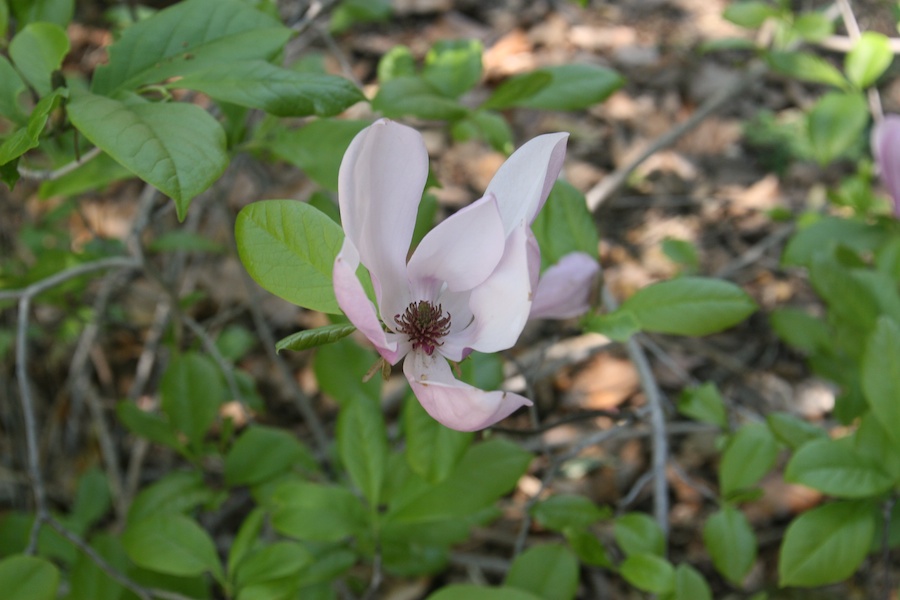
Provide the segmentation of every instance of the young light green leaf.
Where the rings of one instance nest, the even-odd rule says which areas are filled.
[[[796,450],[811,440],[828,437],[826,431],[798,417],[782,412],[775,412],[767,415],[766,420],[770,429],[779,441],[788,445],[791,449]]]
[[[209,187],[224,171],[229,161],[226,149],[225,133],[213,117],[197,105],[183,103],[161,104],[130,104],[80,91],[69,103],[67,109],[71,121],[82,134],[123,166],[170,197],[175,201],[179,219],[184,219],[191,199]]]
[[[239,256],[251,277],[268,291],[290,302],[310,309],[335,314],[341,313],[333,292],[332,271],[334,262],[343,241],[343,230],[325,215],[307,204],[293,200],[268,200],[247,205],[238,215],[235,228]]]
[[[55,600],[59,581],[59,573],[54,564],[43,558],[23,555],[13,555],[0,560],[0,586],[7,600]]]
[[[785,471],[785,480],[813,488],[832,496],[848,498],[860,498],[878,495],[893,486],[894,479],[882,469],[878,461],[856,453],[846,443],[829,439],[809,441],[801,447],[790,460]]]
[[[129,525],[122,535],[122,541],[125,551],[134,563],[144,568],[161,573],[179,576],[194,576],[209,571],[220,582],[224,580],[224,576],[213,541],[207,533],[193,520],[181,514],[153,515]]]
[[[457,98],[477,84],[481,77],[482,69],[482,57],[483,45],[479,40],[471,39],[461,39],[457,40],[441,40],[435,43],[426,55],[422,78],[445,97]]]
[[[533,546],[517,557],[511,566],[504,582],[504,587],[524,590],[546,600],[565,600],[574,598],[578,587],[579,572],[578,561],[568,549],[558,543]]]
[[[823,59],[813,54],[795,51],[771,51],[766,54],[766,59],[770,67],[781,74],[807,82],[831,85],[841,89],[848,88],[848,83],[842,74],[834,67]]]
[[[400,77],[412,77],[416,75],[415,59],[411,51],[408,46],[400,45],[396,45],[381,57],[377,69],[378,81],[383,84],[389,80]]]
[[[541,70],[515,76],[505,80],[497,87],[489,98],[480,108],[485,109],[491,109],[500,110],[514,106],[530,98],[549,85],[553,80],[553,75],[549,72]]]
[[[280,117],[296,117],[313,115],[330,116],[337,114],[354,104],[365,99],[361,93],[350,81],[338,76],[315,73],[305,73],[279,67],[263,60],[246,60],[233,62],[225,62],[200,70],[196,70],[166,85],[172,89],[189,89],[202,92],[215,99],[250,108],[256,108]]]
[[[624,78],[612,69],[595,65],[583,64],[566,64],[540,69],[540,72],[548,73],[552,76],[552,80],[533,94],[515,102],[516,106],[549,110],[580,110],[601,102],[607,98],[624,84]],[[494,104],[490,108],[498,108]]]
[[[348,324],[333,324],[314,329],[301,331],[286,337],[276,343],[276,351],[286,350],[300,351],[316,347],[335,342],[351,334],[356,330],[355,326]]]
[[[875,328],[868,340],[862,362],[862,388],[871,410],[882,426],[891,436],[894,441],[900,443],[900,327],[894,320],[882,315],[878,320]]]
[[[710,423],[718,426],[724,429],[728,429],[728,419],[724,401],[715,383],[708,382],[699,386],[685,389],[680,396],[678,402],[678,410],[683,414],[699,421]]]
[[[786,531],[779,558],[779,586],[817,587],[841,581],[852,575],[867,554],[875,531],[875,508],[871,503],[863,501],[843,501],[820,506],[802,514],[791,522]]]
[[[858,93],[831,92],[821,97],[810,111],[808,125],[811,146],[814,154],[819,163],[824,166],[843,155],[856,144],[862,136],[869,119],[867,103],[863,96]]]
[[[370,507],[377,507],[381,499],[381,492],[385,475],[388,447],[387,435],[380,403],[365,397],[357,397],[342,406],[337,425],[337,445],[340,458],[352,481],[369,502]]]
[[[734,584],[739,585],[752,567],[757,555],[757,545],[754,533],[743,513],[733,506],[725,505],[720,510],[708,518],[703,530],[703,539],[717,570],[727,579]]]
[[[661,556],[665,553],[665,538],[656,521],[648,515],[643,513],[628,513],[616,519],[614,530],[614,536],[617,543],[626,556],[649,553]]]
[[[568,528],[583,529],[600,520],[610,516],[610,511],[602,509],[585,496],[565,494],[558,494],[551,497],[534,505],[531,510],[531,514],[542,526],[555,531],[562,531]]]
[[[673,589],[675,584],[675,571],[671,564],[664,558],[655,554],[641,553],[627,556],[620,566],[620,573],[625,580],[638,589],[648,592],[659,594],[667,593]]]
[[[613,340],[621,342],[625,342],[633,335],[641,331],[641,325],[633,313],[629,310],[623,310],[620,306],[617,310],[610,313],[590,315],[585,321],[585,329],[592,332],[599,333],[608,337]]]
[[[0,147],[0,165],[9,163],[22,155],[29,150],[38,146],[40,137],[52,111],[58,106],[64,91],[54,91],[40,100],[34,108],[28,119],[26,126],[18,130],[5,140]]]
[[[121,90],[133,89],[145,84],[160,82],[172,77],[185,75],[217,65],[256,59],[268,59],[280,50],[291,35],[291,31],[273,18],[238,0],[189,0],[176,4],[128,27],[120,39],[109,48],[109,63],[96,69],[91,90],[98,94],[110,96]]]
[[[848,79],[858,88],[863,89],[873,85],[890,65],[893,59],[893,55],[888,38],[881,33],[873,32],[863,32],[845,58],[845,69]]]
[[[797,35],[804,40],[810,42],[819,42],[834,33],[834,24],[832,19],[822,12],[810,11],[812,12],[805,12],[796,16],[791,25],[791,32]]]
[[[161,406],[175,429],[184,434],[193,445],[198,445],[217,416],[219,408],[226,398],[226,391],[219,368],[206,356],[195,353],[186,353],[180,356],[174,356],[163,374],[160,386]]]
[[[69,51],[69,40],[64,29],[56,24],[46,22],[30,23],[15,35],[9,46],[9,54],[13,63],[24,78],[37,92],[41,97],[48,94],[54,89],[51,81],[52,73],[60,68],[64,57]]]
[[[279,486],[272,498],[272,526],[282,534],[302,540],[332,542],[357,534],[366,528],[366,518],[364,509],[358,498],[348,488],[304,482],[288,482]]]
[[[279,128],[272,140],[268,142],[268,149],[277,157],[297,167],[318,184],[332,191],[337,191],[339,166],[342,158],[352,140],[370,122],[358,120],[328,119],[319,119],[309,123],[298,129]]]
[[[774,6],[762,1],[749,1],[740,1],[729,3],[722,16],[727,20],[739,26],[750,29],[755,29],[760,27],[767,19],[779,16],[779,10]]]
[[[455,100],[443,96],[426,81],[417,77],[398,77],[382,84],[372,103],[373,108],[388,117],[395,118],[410,116],[431,120],[454,120],[464,117],[469,110]]]
[[[402,416],[407,450],[405,454],[407,463],[414,472],[430,483],[435,484],[447,478],[469,447],[474,436],[473,432],[459,432],[443,426],[429,415],[414,396],[408,395],[404,402],[404,407]]]
[[[761,423],[751,423],[741,427],[729,442],[722,456],[719,477],[722,496],[726,497],[754,486],[773,467],[778,454],[778,445],[768,427]]]
[[[598,259],[599,236],[592,216],[587,207],[584,195],[569,183],[559,180],[554,184],[545,206],[539,213],[532,226],[533,231],[540,245],[542,262],[544,267],[552,265],[571,252],[583,252]]]
[[[224,469],[226,483],[231,486],[242,485],[254,485],[276,477],[286,472],[303,459],[308,463],[312,458],[308,451],[296,437],[287,431],[259,425],[253,425],[243,432],[225,456]]]
[[[621,305],[621,309],[630,311],[644,330],[654,332],[698,336],[720,331],[739,323],[757,309],[755,302],[742,290],[730,282],[709,278],[684,277],[649,285],[639,290]]]

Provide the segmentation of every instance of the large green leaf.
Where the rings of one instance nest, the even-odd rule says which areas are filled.
[[[535,95],[550,84],[553,80],[553,75],[549,72],[541,70],[515,76],[503,81],[483,105],[482,109],[502,109],[514,106],[521,103]]]
[[[756,558],[757,548],[755,536],[744,514],[732,506],[724,505],[719,511],[709,517],[703,529],[703,539],[716,568],[727,579],[738,586],[751,569]]]
[[[270,292],[292,303],[314,310],[336,314],[341,312],[334,295],[332,276],[333,264],[343,241],[343,230],[325,215],[307,204],[292,200],[268,200],[250,204],[239,212],[235,226],[238,251],[243,264],[253,279]]]
[[[226,398],[226,392],[222,377],[216,365],[205,356],[194,353],[187,353],[172,358],[162,377],[160,388],[162,408],[169,418],[174,428],[181,432],[195,445],[199,444],[217,415],[220,406]]]
[[[387,435],[381,406],[377,399],[371,399],[363,396],[354,398],[342,407],[337,423],[337,444],[340,458],[352,481],[368,501],[371,507],[376,507],[380,504],[382,486],[384,481],[388,451]]]
[[[620,305],[620,311],[632,313],[645,331],[698,336],[726,329],[740,322],[757,309],[755,302],[744,292],[732,283],[717,279],[693,277],[684,277],[650,285],[639,290]]]
[[[882,315],[878,320],[876,327],[868,340],[862,363],[862,387],[867,401],[873,413],[884,429],[894,441],[900,443],[900,326],[894,320]]]
[[[474,436],[472,432],[459,432],[441,425],[427,413],[415,397],[410,394],[405,400],[402,418],[407,450],[405,454],[407,462],[413,471],[431,483],[440,482],[448,476],[469,447]]]
[[[202,70],[195,70],[166,86],[175,89],[191,89],[207,94],[215,99],[251,108],[257,108],[277,116],[294,117],[314,115],[327,116],[338,114],[353,104],[365,98],[351,82],[338,76],[316,73],[305,73],[279,67],[263,60],[245,60],[214,65]]]
[[[226,455],[224,464],[225,480],[230,485],[254,485],[273,478],[289,470],[303,459],[310,458],[309,452],[293,434],[284,430],[256,425],[243,432]]]
[[[175,201],[179,220],[184,218],[191,200],[218,179],[228,165],[225,133],[213,117],[196,105],[181,103],[159,104],[129,104],[108,98],[83,92],[74,95],[68,106],[68,114],[72,122],[85,137],[143,180],[157,188]]]
[[[804,444],[792,457],[785,470],[785,479],[790,482],[799,483],[833,496],[849,498],[861,498],[878,495],[887,490],[893,485],[894,480],[881,466],[878,460],[858,454],[844,442],[827,439],[818,439]]]
[[[859,142],[869,121],[868,107],[865,98],[859,93],[831,92],[821,97],[809,112],[808,123],[810,142],[814,155],[820,164],[825,165],[842,156]]]
[[[761,423],[751,423],[741,427],[729,442],[722,456],[719,476],[722,495],[726,497],[753,486],[773,467],[778,454],[777,442],[767,426]]]
[[[624,84],[624,79],[614,70],[601,66],[585,64],[566,64],[538,69],[538,73],[549,73],[552,77],[551,81],[536,92],[515,102],[516,106],[550,110],[576,110],[586,108],[603,101]]]
[[[195,521],[181,514],[153,515],[132,524],[123,532],[122,543],[129,557],[138,565],[150,570],[171,575],[186,576],[199,575],[209,570],[220,582],[224,579],[221,565],[212,539]]]
[[[46,559],[31,556],[19,555],[14,555],[0,560],[0,587],[6,600],[55,600],[59,579],[59,573],[56,567]]]
[[[120,90],[133,89],[144,84],[159,82],[174,76],[183,76],[218,65],[253,59],[267,59],[279,51],[290,36],[291,31],[269,16],[238,0],[188,0],[177,4],[129,27],[118,41],[109,47],[109,63],[96,69],[91,90],[98,94],[111,95]]]
[[[9,50],[10,58],[26,81],[42,96],[49,94],[53,87],[51,80],[53,72],[59,69],[65,56],[69,50],[69,41],[64,29],[52,23],[39,22],[27,25],[16,35],[10,43]]]
[[[279,486],[272,498],[272,525],[280,533],[303,540],[316,541],[337,541],[360,532],[366,528],[365,512],[359,499],[347,488],[303,482],[288,482]]]
[[[574,555],[566,547],[556,544],[546,544],[533,547],[518,556],[511,566],[504,583],[505,587],[519,589],[532,593],[546,600],[565,600],[574,598],[578,587],[579,565]]]
[[[856,570],[868,552],[875,532],[875,509],[869,501],[843,501],[821,506],[804,513],[795,519],[786,530],[779,558],[779,586],[818,587],[846,579]]]
[[[303,170],[306,175],[322,186],[333,191],[337,191],[339,167],[342,158],[352,140],[370,122],[358,120],[321,119],[310,122],[300,129],[279,129],[272,140],[268,144],[268,149],[279,158],[286,161]]]

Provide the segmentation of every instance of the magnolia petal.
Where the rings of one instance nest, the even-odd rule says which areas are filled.
[[[568,133],[554,133],[539,136],[531,140],[515,151],[499,169],[488,186],[486,193],[492,193],[497,197],[504,228],[507,234],[523,222],[527,225],[531,224],[548,196],[552,187],[560,172],[565,155]]]
[[[333,281],[335,294],[338,304],[351,323],[369,339],[383,358],[393,365],[411,348],[409,342],[396,334],[384,331],[377,316],[375,307],[368,298],[356,274],[360,262],[358,252],[349,238],[345,238],[340,252],[336,258],[333,269]]]
[[[435,301],[445,282],[449,292],[459,292],[469,290],[481,283],[491,274],[503,255],[505,243],[504,231],[496,199],[493,195],[487,195],[474,203],[460,210],[437,225],[423,239],[408,262],[408,274],[413,297]]]
[[[540,279],[535,291],[529,319],[565,319],[580,316],[590,309],[590,298],[599,270],[599,265],[595,259],[583,252],[573,252],[564,256],[555,264],[548,268]]]
[[[353,140],[343,158],[339,173],[339,203],[343,228],[347,236],[358,250],[361,261],[369,270],[377,285],[379,306],[386,322],[395,314],[403,311],[408,303],[406,273],[406,262],[418,209],[428,172],[428,155],[421,135],[413,129],[383,118],[361,131]]]
[[[892,198],[895,216],[900,217],[900,115],[888,115],[874,127],[872,134],[872,149],[878,164],[881,179]]]
[[[429,356],[421,352],[414,351],[407,355],[403,369],[413,391],[423,408],[436,420],[449,428],[461,431],[474,431],[486,428],[503,419],[522,406],[529,406],[533,403],[525,397],[510,392],[500,391],[486,392],[458,380],[454,378],[450,366],[444,358],[436,355]]]

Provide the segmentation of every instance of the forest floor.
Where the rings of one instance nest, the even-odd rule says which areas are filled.
[[[746,598],[768,588],[775,598],[825,597],[823,592],[779,596],[776,590],[778,546],[789,518],[821,501],[816,491],[786,483],[777,471],[762,481],[763,496],[743,506],[759,540],[759,559],[740,590],[724,582],[712,567],[700,535],[706,516],[716,509],[718,431],[677,416],[673,406],[684,387],[713,381],[726,399],[735,423],[761,419],[772,411],[784,411],[828,425],[836,389],[810,373],[801,356],[784,346],[772,331],[766,315],[776,307],[793,306],[821,310],[802,273],[781,267],[780,254],[793,228],[791,216],[824,206],[827,187],[842,176],[841,167],[824,170],[796,153],[771,123],[791,123],[823,90],[752,69],[754,58],[748,51],[703,51],[704,45],[726,38],[752,35],[722,19],[725,0],[675,0],[591,1],[586,9],[565,0],[395,0],[396,14],[388,23],[360,25],[334,38],[313,27],[297,47],[324,53],[329,67],[360,82],[371,98],[378,58],[396,44],[407,44],[420,59],[437,39],[475,38],[484,42],[484,81],[471,96],[473,103],[505,77],[546,65],[585,63],[614,67],[625,79],[624,87],[590,110],[564,113],[517,109],[507,112],[518,145],[542,132],[571,131],[564,177],[588,196],[601,240],[601,260],[608,288],[619,301],[648,283],[670,278],[689,268],[668,258],[661,248],[665,239],[683,240],[697,247],[696,274],[727,278],[754,297],[761,310],[728,332],[702,338],[645,335],[641,341],[666,400],[669,418],[670,558],[697,566],[711,582],[717,598]],[[196,201],[184,226],[228,248],[223,254],[188,255],[177,265],[160,266],[176,278],[178,295],[200,294],[190,313],[211,332],[236,324],[257,333],[254,309],[260,311],[276,339],[320,323],[320,318],[256,289],[248,293],[242,267],[233,250],[233,219],[239,208],[262,198],[307,198],[316,186],[293,167],[244,157],[234,162],[225,183]],[[522,357],[539,347],[547,360],[533,388],[541,423],[569,422],[526,437],[504,433],[536,450],[564,447],[591,432],[611,428],[646,405],[640,378],[624,347],[596,335],[579,335],[575,322],[531,326],[510,357]],[[63,505],[71,498],[77,474],[100,461],[88,410],[74,412],[65,392],[74,339],[58,329],[67,321],[64,308],[48,308],[36,315],[36,323],[50,333],[31,372],[39,389],[43,455],[51,498]],[[550,483],[549,492],[582,494],[617,511],[652,511],[649,427],[638,421],[602,443],[587,448]],[[116,401],[134,390],[137,362],[158,333],[160,292],[150,281],[138,280],[110,284],[120,313],[108,318],[88,360],[110,418]],[[440,124],[420,122],[441,188],[434,194],[450,210],[477,198],[504,157],[480,142],[454,143]],[[460,547],[442,581],[495,580],[511,555],[524,501],[539,490],[547,459],[540,456],[522,479],[504,518]],[[141,183],[131,180],[82,199],[77,210],[65,214],[73,245],[97,238],[124,239],[138,208]],[[291,387],[264,346],[265,336],[240,363],[256,377],[271,412],[260,419],[308,435],[291,397]],[[5,400],[0,408],[1,506],[28,507],[19,411]],[[59,206],[58,200],[38,200],[36,185],[23,181],[0,207],[0,246],[6,251],[22,231],[37,231]],[[685,122],[715,95],[738,85],[743,89],[668,146],[655,152],[610,194],[601,186],[659,138]],[[318,394],[308,352],[281,355],[302,389],[314,397],[323,421],[333,427],[336,404]],[[585,598],[639,598],[617,577],[592,569],[583,573]],[[380,596],[394,600],[418,598],[436,582],[387,579]],[[72,36],[83,40],[82,65],[95,60],[105,33],[86,25]],[[857,6],[861,29],[880,30],[887,4],[874,1]],[[174,457],[151,450],[141,477],[152,479],[172,466]],[[832,590],[834,598],[866,598],[865,574]],[[13,398],[13,359],[8,351],[0,369],[0,397]],[[900,84],[882,90],[886,113],[900,111]],[[507,430],[533,430],[527,411],[502,423]],[[157,212],[159,232],[175,227],[172,210]],[[396,421],[399,394],[388,394],[388,423]],[[533,524],[528,542],[554,538]],[[371,118],[369,105],[351,108],[354,118]],[[120,445],[134,444],[120,427],[113,433]],[[12,329],[13,313],[5,312],[0,327]],[[71,312],[79,311],[84,299],[72,299]],[[610,540],[611,530],[599,526],[598,534]]]

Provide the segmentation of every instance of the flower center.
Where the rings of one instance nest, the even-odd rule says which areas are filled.
[[[397,324],[398,331],[407,335],[412,343],[413,349],[422,349],[427,355],[431,356],[437,346],[444,344],[440,339],[449,333],[451,322],[451,316],[448,312],[445,317],[441,305],[436,306],[430,302],[422,300],[410,303],[403,315],[397,314],[394,318]]]

